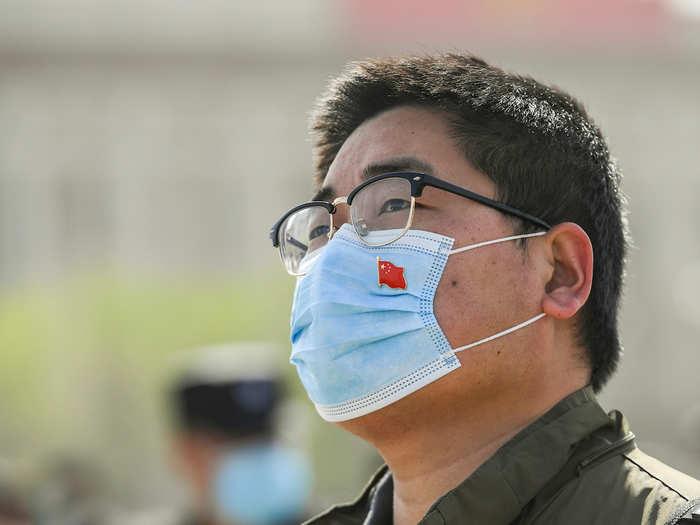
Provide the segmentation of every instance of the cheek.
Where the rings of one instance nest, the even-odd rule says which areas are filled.
[[[475,252],[455,255],[450,258],[437,289],[434,304],[434,312],[439,324],[451,345],[457,347],[491,335],[520,322],[527,298],[526,268],[518,257],[516,261],[511,250],[491,250],[480,253]]]
[[[434,312],[440,326],[453,347],[460,346],[469,342],[464,338],[470,333],[479,332],[478,327],[483,325],[488,319],[486,308],[488,304],[489,286],[488,281],[484,282],[484,277],[494,262],[481,257],[476,265],[472,253],[451,255],[437,289],[434,302]],[[491,275],[495,276],[493,271]]]

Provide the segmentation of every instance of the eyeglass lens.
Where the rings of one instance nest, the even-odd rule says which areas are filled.
[[[287,271],[292,274],[298,274],[300,265],[305,257],[325,245],[328,241],[328,235],[331,223],[331,216],[325,208],[320,206],[314,206],[299,210],[288,217],[281,225],[279,231],[280,252]]]
[[[374,232],[398,229],[397,235],[407,226],[411,212],[411,185],[408,180],[401,178],[385,178],[366,186],[355,195],[351,207],[351,217],[352,223],[358,235],[369,245],[385,244],[383,242],[375,241],[370,234]]]
[[[352,200],[350,214],[353,226],[359,237],[369,246],[378,246],[395,240],[384,235],[376,237],[370,234],[381,231],[394,230],[398,239],[408,225],[411,215],[411,183],[405,179],[392,177],[376,181],[366,186],[356,194]],[[282,224],[279,231],[280,249],[285,266],[290,273],[299,274],[302,260],[327,243],[331,222],[330,214],[321,205],[302,209],[289,216]]]

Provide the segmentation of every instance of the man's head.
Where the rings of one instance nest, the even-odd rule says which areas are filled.
[[[282,388],[280,379],[274,376],[228,376],[224,367],[212,371],[208,366],[185,374],[175,384],[171,394],[171,401],[177,424],[175,443],[176,460],[193,494],[197,522],[215,524],[267,524],[298,523],[303,514],[310,487],[311,475],[307,460],[303,454],[282,444],[275,436],[274,421],[281,400]],[[249,345],[248,349],[263,350],[265,345]]]
[[[508,74],[473,57],[446,55],[437,57],[385,59],[354,63],[333,83],[311,118],[317,161],[316,183],[333,189],[337,195],[345,195],[362,180],[359,175],[368,164],[398,160],[398,170],[414,169],[409,158],[429,163],[439,177],[539,217],[551,224],[576,223],[589,237],[594,255],[592,283],[568,286],[568,309],[574,308],[571,326],[576,345],[585,350],[583,358],[591,370],[591,382],[598,391],[614,371],[621,351],[617,331],[617,315],[626,247],[622,195],[619,189],[619,177],[601,135],[577,102],[564,93],[526,78]],[[435,299],[436,316],[453,347],[470,341],[457,340],[483,328],[483,335],[511,321],[518,310],[522,320],[538,313],[526,299],[539,289],[556,300],[551,283],[537,282],[537,272],[527,272],[527,265],[537,264],[524,251],[506,268],[494,269],[515,254],[505,251],[522,248],[502,246],[482,255],[480,263],[448,263]],[[534,231],[537,227],[443,192],[425,190],[424,229],[455,237],[455,247],[503,234]],[[585,273],[586,256],[578,257],[576,250],[586,251],[584,239],[572,224],[562,226],[565,242],[548,248],[565,259],[568,248],[580,267],[556,276],[561,282],[575,280],[576,270]],[[465,275],[464,271],[480,272],[484,275]]]
[[[246,496],[239,490],[229,490],[227,479],[245,477],[247,487],[257,487],[257,479],[242,467],[249,463],[252,454],[258,464],[262,464],[261,451],[268,450],[275,441],[275,419],[282,397],[282,385],[268,356],[273,347],[269,344],[250,342],[201,348],[182,354],[174,363],[172,380],[168,386],[167,401],[172,423],[172,447],[173,463],[189,491],[191,509],[203,523],[228,523],[232,521],[224,510],[228,506]],[[262,467],[254,472],[262,472]]]
[[[203,376],[199,373],[187,373],[178,379],[171,391],[170,401],[176,427],[174,443],[177,463],[192,489],[198,505],[205,509],[212,498],[217,470],[222,458],[230,451],[253,443],[272,440],[274,415],[280,398],[280,387],[276,380],[268,378],[227,378]]]

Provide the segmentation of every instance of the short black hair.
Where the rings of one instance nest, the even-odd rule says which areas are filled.
[[[594,270],[591,294],[577,317],[577,342],[586,349],[592,385],[598,392],[616,369],[621,350],[617,326],[617,318],[628,240],[625,216],[625,199],[620,188],[621,175],[598,128],[588,116],[579,102],[559,89],[540,83],[531,78],[509,73],[474,56],[450,53],[442,55],[370,59],[351,63],[331,84],[314,109],[310,122],[316,165],[315,181],[320,185],[342,144],[359,125],[378,114],[398,106],[419,106],[443,111],[447,117],[455,141],[472,165],[495,182],[500,201],[556,224],[569,221],[579,224],[591,238],[594,254]],[[520,223],[518,227],[524,233],[533,229],[531,225]]]

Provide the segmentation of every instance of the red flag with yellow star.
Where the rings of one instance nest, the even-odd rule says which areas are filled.
[[[395,265],[388,261],[384,261],[377,257],[378,273],[378,284],[380,288],[383,285],[396,289],[406,289],[407,285],[404,276],[404,268]]]

